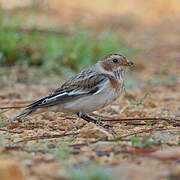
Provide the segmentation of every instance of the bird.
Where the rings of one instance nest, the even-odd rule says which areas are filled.
[[[12,119],[10,122],[17,120],[19,120],[23,117],[33,114],[40,113],[47,111],[60,112],[64,112],[76,114],[78,117],[83,119],[88,122],[91,122],[97,124],[97,120],[87,115],[87,114],[100,109],[110,104],[118,98],[121,94],[124,88],[124,79],[126,68],[134,65],[133,61],[130,61],[124,56],[120,54],[109,54],[102,58],[95,64],[89,67],[84,69],[74,76],[68,80],[57,89],[51,93],[47,96],[40,99],[24,107],[24,111],[20,114]]]

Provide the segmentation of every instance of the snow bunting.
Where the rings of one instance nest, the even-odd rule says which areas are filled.
[[[29,115],[33,113],[40,113],[45,111],[64,112],[68,112],[75,113],[81,118],[89,122],[97,123],[96,120],[86,115],[86,113],[90,113],[94,111],[104,107],[110,104],[119,97],[123,89],[124,85],[123,81],[126,67],[134,64],[127,59],[127,58],[120,54],[109,54],[103,58],[94,65],[90,67],[83,70],[63,84],[62,86],[49,95],[29,105],[25,106],[24,112],[11,120],[13,121],[17,120],[25,116]]]

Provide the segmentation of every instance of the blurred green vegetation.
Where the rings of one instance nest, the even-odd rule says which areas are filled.
[[[119,179],[117,175],[111,170],[113,169],[108,168],[104,168],[98,167],[98,166],[94,164],[93,166],[89,166],[89,168],[87,164],[86,163],[85,167],[81,168],[71,169],[68,171],[70,172],[69,175],[69,179],[72,180],[104,180]]]
[[[88,66],[95,62],[101,57],[109,53],[121,52],[127,56],[129,56],[133,53],[133,49],[129,48],[125,44],[117,35],[110,32],[97,36],[92,32],[83,30],[73,35],[69,35],[65,36],[60,34],[42,34],[35,31],[31,33],[11,31],[7,31],[2,29],[0,31],[0,65],[12,66],[17,64],[24,65],[30,65],[41,66],[46,69],[54,70],[58,70],[61,65],[69,67],[76,71],[77,71],[84,66]]]
[[[98,61],[97,60],[110,53],[117,53],[119,52],[129,57],[136,51],[128,46],[117,33],[111,31],[107,31],[100,34],[97,33],[93,30],[75,30],[66,29],[64,34],[59,31],[50,31],[42,30],[40,31],[33,27],[29,29],[24,29],[22,25],[18,25],[13,22],[5,23],[4,19],[0,18],[0,66],[11,66],[18,65],[28,67],[30,66],[41,67],[42,72],[43,70],[47,71],[52,70],[58,73],[64,73],[68,71],[66,70],[78,71],[85,67],[86,67]]]
[[[134,147],[139,148],[145,148],[147,149],[152,148],[153,145],[159,145],[159,142],[149,137],[142,137],[144,138],[137,136],[139,135],[135,135],[135,136],[131,138],[131,143]]]

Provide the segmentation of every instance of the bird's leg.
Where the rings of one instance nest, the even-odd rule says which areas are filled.
[[[87,122],[91,122],[95,124],[97,124],[97,120],[94,119],[80,112],[78,112],[77,115],[79,117],[87,121]]]
[[[87,121],[87,122],[91,122],[95,124],[98,124],[98,121],[82,113],[83,112],[78,112],[77,115],[79,117]],[[112,126],[108,125],[103,125],[102,127],[108,130],[108,131],[112,131],[113,133],[117,135],[118,133],[114,130]],[[100,124],[102,125],[101,122]]]

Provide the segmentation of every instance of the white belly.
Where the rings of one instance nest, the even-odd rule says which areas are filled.
[[[111,82],[107,82],[104,86],[103,90],[96,94],[83,97],[80,98],[72,102],[65,103],[58,106],[60,107],[56,108],[61,111],[65,111],[77,113],[77,112],[88,113],[92,112],[110,104],[115,100],[118,98],[121,93],[122,90],[121,90],[118,92],[116,92],[114,88],[113,89],[110,83]]]

